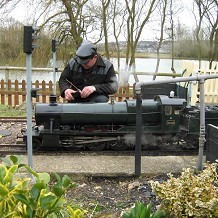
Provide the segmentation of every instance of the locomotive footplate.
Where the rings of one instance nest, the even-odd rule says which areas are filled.
[[[129,131],[103,131],[105,132],[99,131],[93,131],[87,132],[89,131],[70,130],[67,131],[63,130],[55,129],[52,131],[45,129],[42,131],[41,131],[37,134],[38,136],[41,135],[59,135],[60,137],[63,136],[88,136],[92,137],[93,136],[100,136],[105,137],[103,136],[111,137],[122,136],[128,134],[133,134],[133,132],[131,131],[127,132]]]

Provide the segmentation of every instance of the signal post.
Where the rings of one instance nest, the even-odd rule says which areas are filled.
[[[23,52],[26,53],[26,68],[27,94],[27,102],[26,100],[27,108],[27,142],[28,162],[28,166],[33,169],[32,150],[32,101],[32,55],[33,49],[39,46],[37,42],[39,38],[38,32],[38,28],[31,26],[24,26],[24,33],[23,48]]]

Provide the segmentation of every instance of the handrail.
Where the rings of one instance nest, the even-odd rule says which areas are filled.
[[[197,81],[199,82],[200,86],[200,119],[199,140],[199,147],[197,165],[197,170],[202,170],[203,166],[203,151],[205,140],[205,113],[204,92],[204,84],[207,79],[214,79],[218,78],[218,74],[213,74],[211,75],[199,75],[187,77],[171,79],[158,81],[141,81],[136,83],[135,87],[136,109],[136,129],[135,150],[135,174],[136,176],[140,176],[141,172],[141,145],[142,123],[142,118],[141,120],[142,114],[142,95],[141,90],[142,86],[158,84],[167,84],[180,82]]]
[[[216,74],[212,74],[214,75],[199,75],[187,77],[171,79],[164,80],[158,81],[145,81],[147,82],[141,81],[136,83],[135,88],[135,93],[136,95],[140,95],[141,93],[141,87],[147,85],[159,84],[174,83],[181,82],[196,81],[200,81],[201,79],[205,79],[203,80],[218,78],[218,75]]]

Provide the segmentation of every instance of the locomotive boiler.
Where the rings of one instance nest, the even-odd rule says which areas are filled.
[[[128,148],[133,148],[135,144],[136,120],[136,100],[126,100],[122,102],[100,103],[64,103],[62,104],[56,103],[52,97],[51,103],[37,103],[35,106],[35,120],[36,124],[32,129],[33,147],[34,150],[43,149],[47,149],[51,150],[56,149],[87,149],[98,151],[107,148],[114,150],[124,150]],[[166,144],[178,143],[182,141],[186,141],[193,146],[197,146],[199,134],[199,116],[200,112],[197,107],[187,107],[185,99],[173,98],[163,95],[159,95],[151,99],[142,99],[142,146],[163,146]],[[218,111],[216,106],[206,110],[206,123],[218,125]],[[22,132],[25,143],[27,140],[27,133],[24,129]]]

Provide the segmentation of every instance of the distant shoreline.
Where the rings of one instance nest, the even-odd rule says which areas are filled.
[[[136,53],[135,56],[135,58],[148,58],[146,59],[152,58],[156,59],[157,58],[157,54],[155,53]],[[172,59],[172,58],[171,54],[167,54],[161,53],[159,56],[160,59]],[[183,59],[188,60],[197,60],[196,58],[190,57],[174,57],[174,60],[179,60]],[[117,58],[117,54],[115,53],[113,53],[109,56],[112,58]],[[122,58],[126,58],[125,53],[121,53],[120,56]],[[102,54],[103,56],[105,55],[103,54]],[[204,60],[203,58],[202,60]]]

